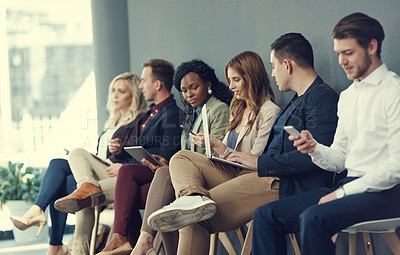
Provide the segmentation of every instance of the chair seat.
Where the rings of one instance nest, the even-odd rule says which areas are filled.
[[[351,226],[342,231],[345,232],[354,233],[359,232],[365,232],[378,233],[393,232],[397,229],[396,228],[400,227],[400,218],[392,218],[390,219],[378,220],[362,222]]]

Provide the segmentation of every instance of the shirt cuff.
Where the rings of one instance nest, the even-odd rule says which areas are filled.
[[[365,187],[363,187],[361,178],[359,178],[343,185],[343,189],[344,189],[346,195],[350,195],[355,194],[362,193],[366,191]]]
[[[322,152],[323,146],[322,146],[318,143],[317,142],[314,152],[308,154],[314,159],[318,159],[322,157]]]

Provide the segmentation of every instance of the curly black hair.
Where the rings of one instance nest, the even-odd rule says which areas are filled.
[[[233,97],[233,94],[225,84],[219,81],[215,74],[215,70],[208,65],[200,59],[194,59],[187,62],[183,62],[176,70],[173,80],[173,84],[178,91],[181,91],[181,81],[183,77],[187,74],[192,72],[197,74],[204,82],[211,81],[211,88],[215,97],[229,106],[231,101]],[[185,101],[181,93],[181,99],[185,107],[185,119],[183,125],[190,129],[193,124],[194,120],[194,109],[186,100]]]

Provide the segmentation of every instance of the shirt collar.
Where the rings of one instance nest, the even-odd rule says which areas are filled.
[[[385,63],[384,63],[376,69],[371,73],[364,79],[361,81],[354,80],[354,84],[356,88],[357,87],[368,85],[378,86],[385,75],[388,71],[387,67]]]
[[[154,103],[149,106],[150,111],[153,112],[157,112],[161,110],[161,108],[162,108],[173,99],[173,94],[170,95],[170,96],[163,101],[157,104],[154,104]]]
[[[195,110],[195,111],[199,117],[200,113],[201,115],[202,108],[208,101],[211,97],[211,95],[209,95],[204,101],[201,106],[198,106]]]

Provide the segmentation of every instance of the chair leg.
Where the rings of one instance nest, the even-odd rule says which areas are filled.
[[[245,235],[244,237],[245,230],[243,225],[242,227],[238,228],[235,230],[239,240],[241,246],[243,247]]]
[[[333,235],[331,239],[333,243],[336,243],[338,236],[339,233],[337,233]]]
[[[243,246],[242,250],[241,255],[250,255],[251,253],[252,248],[252,244],[253,226],[253,221],[251,221],[247,224],[248,228],[247,234],[243,245]]]
[[[219,233],[213,233],[215,234],[211,234],[210,239],[210,244],[209,255],[215,255],[217,254],[218,240]]]
[[[300,244],[299,239],[297,234],[291,233],[290,232],[289,236],[291,240],[294,251],[296,255],[300,255]]]
[[[220,232],[219,235],[219,239],[228,253],[230,255],[237,255],[237,253],[231,241],[226,233],[227,232]]]
[[[357,253],[357,234],[355,233],[349,233],[349,255],[356,255]]]
[[[372,234],[364,232],[363,235],[364,240],[364,244],[366,251],[367,255],[374,255],[374,249],[372,244],[371,235]]]
[[[395,231],[391,233],[381,233],[381,235],[387,244],[390,248],[394,255],[400,255],[400,241]]]
[[[90,255],[94,255],[95,254],[96,242],[98,228],[99,220],[99,216],[100,208],[99,206],[95,206],[94,209],[94,214],[95,218],[94,221],[94,225],[92,231],[91,239],[90,244]]]
[[[162,244],[161,235],[158,231],[154,239],[153,243],[153,247],[154,249],[157,253],[158,254],[160,252]]]

